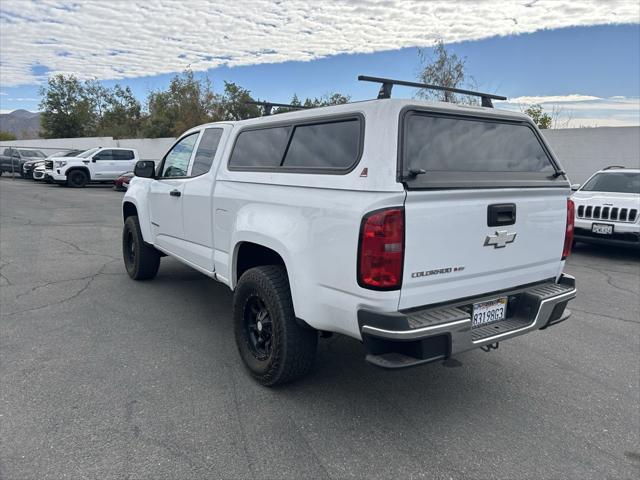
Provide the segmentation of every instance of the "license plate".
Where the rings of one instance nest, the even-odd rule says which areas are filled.
[[[472,324],[472,328],[479,327],[491,323],[499,321],[504,319],[506,315],[507,303],[507,297],[503,297],[494,300],[483,302],[473,304]]]
[[[594,233],[607,235],[611,235],[613,232],[613,225],[605,224],[593,223],[592,226],[592,232]]]

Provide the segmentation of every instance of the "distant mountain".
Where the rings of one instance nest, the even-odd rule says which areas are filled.
[[[30,112],[26,110],[20,109],[7,114],[0,114],[0,130],[3,131],[13,133],[19,139],[28,139],[39,138],[40,122],[40,112]]]

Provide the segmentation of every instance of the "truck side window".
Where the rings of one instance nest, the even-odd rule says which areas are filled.
[[[211,128],[205,130],[203,134],[197,149],[192,167],[191,176],[196,176],[204,174],[210,170],[223,130],[219,128]]]
[[[113,150],[113,159],[116,160],[120,160],[125,161],[134,159],[134,156],[133,151],[129,150]]]
[[[102,150],[102,151],[95,155],[94,158],[96,160],[113,160],[114,158],[113,154],[113,150]]]
[[[195,132],[183,138],[177,143],[173,147],[166,155],[164,161],[161,174],[161,178],[180,177],[185,177],[187,174],[189,163],[199,132]]]
[[[360,148],[360,122],[356,119],[315,124],[295,126],[289,148],[282,164],[283,167],[301,167],[335,169],[348,169],[357,161]]]
[[[264,128],[242,131],[238,136],[229,163],[230,167],[279,167],[286,148],[291,128],[287,126],[283,127]]]

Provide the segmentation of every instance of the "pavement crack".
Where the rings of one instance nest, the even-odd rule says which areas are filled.
[[[19,314],[31,312],[58,305],[60,305],[73,300],[77,298],[89,288],[94,280],[100,275],[104,274],[104,270],[109,264],[114,262],[116,260],[112,260],[103,264],[96,273],[75,279],[70,279],[53,282],[49,282],[49,284],[60,283],[67,281],[74,281],[87,280],[87,282],[78,290],[70,296],[51,303],[46,304],[38,307],[31,308],[15,311],[4,315],[8,317]],[[34,289],[19,296],[22,296],[32,292],[39,288],[47,287],[47,284],[32,288]]]
[[[0,272],[0,278],[4,279],[7,283],[7,285],[13,286],[14,285],[8,277]]]
[[[53,239],[64,244],[71,246],[75,251],[75,253],[90,256],[101,256],[115,259],[118,258],[113,256],[99,253],[90,252],[81,248],[76,244],[72,242],[55,237],[50,237]]]
[[[573,307],[572,306],[571,311],[577,311],[575,312],[585,313],[594,316],[598,316],[603,317],[614,320],[620,321],[625,323],[629,323],[640,324],[640,321],[638,321],[616,317],[605,314],[593,312],[588,311],[579,309]]]

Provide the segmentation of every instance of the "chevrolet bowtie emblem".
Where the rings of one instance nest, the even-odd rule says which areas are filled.
[[[517,234],[515,232],[509,233],[505,230],[500,231],[496,231],[494,235],[487,235],[483,246],[492,246],[495,248],[504,248],[508,243],[512,243],[515,239]]]

